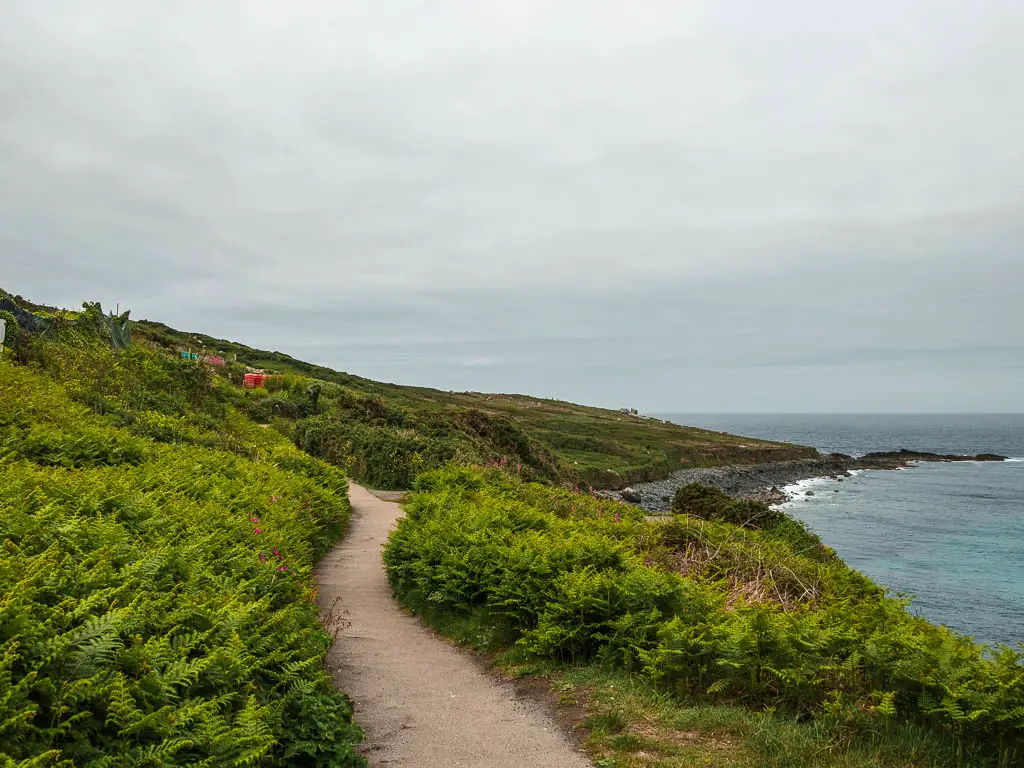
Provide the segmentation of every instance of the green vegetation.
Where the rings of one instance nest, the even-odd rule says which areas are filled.
[[[597,664],[574,666],[515,662],[505,659],[501,663],[506,673],[519,678],[521,685],[547,687],[562,719],[573,723],[585,736],[585,744],[596,765],[606,768],[877,768],[881,766],[939,766],[950,765],[950,742],[943,735],[892,723],[879,735],[851,734],[838,724],[800,718],[777,712],[711,702],[684,701],[635,674]]]
[[[719,489],[699,484],[689,484],[676,490],[672,507],[674,512],[687,514],[706,520],[721,520],[748,528],[763,528],[781,523],[785,517],[783,513],[757,501],[745,499],[734,499]]]
[[[444,392],[433,389],[381,383],[297,360],[280,352],[270,352],[198,334],[186,334],[157,323],[142,321],[135,324],[136,335],[168,348],[180,347],[220,354],[231,362],[285,374],[288,384],[269,387],[271,396],[250,411],[254,418],[273,423],[311,453],[348,468],[354,478],[380,488],[408,488],[417,474],[453,462],[470,465],[500,463],[520,465],[527,477],[550,483],[617,489],[634,482],[659,479],[680,468],[807,458],[817,454],[810,448],[745,438],[672,424],[629,413],[519,395]],[[311,408],[308,393],[311,379],[322,383],[321,404]]]
[[[95,304],[79,315],[55,315],[45,332],[23,335],[13,353],[23,365],[0,362],[0,766],[365,766],[353,747],[361,738],[347,698],[336,692],[322,664],[331,639],[318,622],[312,566],[341,534],[349,513],[346,473],[302,453],[277,432],[260,428],[236,409],[237,389],[203,364],[181,360],[129,336],[122,317],[110,322]]]
[[[445,392],[433,389],[382,383],[297,360],[283,353],[261,350],[204,335],[180,332],[162,324],[144,320],[126,324],[127,312],[118,317],[103,314],[98,305],[86,304],[84,313],[74,313],[48,308],[15,296],[12,301],[19,307],[41,317],[47,328],[44,338],[76,332],[105,333],[116,347],[127,347],[134,341],[145,348],[219,355],[229,363],[219,371],[227,381],[240,386],[247,367],[277,373],[264,388],[226,393],[225,398],[260,424],[270,424],[310,454],[347,469],[352,478],[378,488],[409,488],[417,474],[453,463],[482,466],[500,464],[519,466],[525,476],[545,483],[600,488],[622,488],[630,483],[663,478],[676,469],[815,457],[816,451],[805,447],[746,438],[672,424],[626,411],[616,411],[518,395]]]
[[[12,350],[17,348],[19,339],[21,335],[20,328],[13,313],[6,310],[0,310],[0,319],[5,321],[3,345]]]
[[[531,479],[551,483],[619,489],[630,483],[661,478],[680,468],[811,457],[815,451],[802,447],[739,438],[614,411],[522,396],[458,393],[374,383],[337,375],[345,384],[324,380],[318,416],[307,421],[301,410],[309,383],[304,380],[293,391],[276,393],[279,399],[273,402],[283,423],[275,423],[311,453],[336,463],[347,463],[354,477],[376,487],[407,488],[418,473],[454,462],[467,465],[518,464]]]
[[[723,717],[743,743],[732,764],[774,753],[769,765],[1018,765],[1024,757],[1024,674],[1021,654],[1008,648],[986,649],[908,613],[906,606],[845,565],[800,524],[784,516],[761,515],[755,527],[678,512],[670,523],[648,522],[638,510],[591,497],[529,483],[502,471],[453,468],[422,475],[384,555],[389,576],[400,599],[448,633],[482,648],[507,650],[509,660],[570,670],[590,664],[637,681],[646,696],[667,697],[675,717],[705,708],[708,717]],[[624,756],[644,749],[644,740],[635,736],[608,747],[611,765],[633,765]],[[603,725],[590,723],[596,737],[635,730],[622,712]],[[694,715],[694,729],[706,719]]]
[[[782,513],[696,485],[678,490],[672,520],[650,523],[640,511],[569,487],[617,487],[687,467],[809,457],[810,449],[685,428],[630,414],[520,396],[455,393],[378,383],[269,352],[104,314],[94,303],[75,314],[0,295],[8,321],[18,323],[0,370],[0,766],[225,765],[359,766],[353,747],[360,737],[348,700],[333,689],[322,663],[331,639],[318,624],[312,566],[340,535],[348,516],[347,474],[376,487],[416,489],[384,554],[390,579],[401,600],[444,633],[498,656],[510,674],[542,676],[579,720],[599,766],[1011,766],[1024,764],[1024,667],[1018,650],[984,648],[908,613],[905,605],[844,564],[801,525]],[[246,365],[276,371],[263,389],[241,389]],[[226,367],[180,357],[179,348],[226,357]]]

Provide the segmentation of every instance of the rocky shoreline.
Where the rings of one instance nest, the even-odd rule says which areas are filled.
[[[790,496],[781,488],[803,480],[820,477],[840,478],[848,476],[853,470],[870,469],[900,469],[917,462],[990,461],[1003,461],[1006,457],[990,454],[971,456],[948,455],[905,450],[871,453],[856,458],[843,454],[823,454],[818,458],[747,465],[729,465],[716,467],[679,470],[663,480],[636,484],[617,492],[606,492],[602,495],[622,500],[639,506],[651,513],[669,513],[676,489],[692,482],[716,487],[737,498],[750,498],[774,505],[789,502]]]

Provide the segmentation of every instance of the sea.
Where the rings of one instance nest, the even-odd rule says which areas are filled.
[[[859,472],[841,482],[820,477],[787,488],[796,496],[784,507],[807,525],[847,563],[897,594],[912,596],[911,611],[984,643],[1024,644],[1024,414],[889,415],[685,414],[657,414],[672,422],[742,435],[813,446],[824,452],[839,452],[856,456],[873,451],[908,449],[954,454],[994,453],[1011,457],[1007,462],[920,463],[899,471],[872,470]]]

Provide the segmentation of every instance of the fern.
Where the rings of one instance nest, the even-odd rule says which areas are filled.
[[[135,434],[69,399],[67,385],[47,379],[46,374],[0,363],[0,401],[18,405],[0,412],[0,491],[0,766],[132,766],[296,764],[330,766],[363,766],[353,747],[361,737],[346,699],[331,688],[322,667],[325,649],[315,609],[295,582],[308,577],[317,552],[339,532],[349,510],[343,476],[257,428],[244,454],[188,443],[171,445]],[[128,393],[140,368],[151,364],[144,351],[128,347],[110,363]],[[282,576],[259,558],[277,549],[297,576]],[[251,516],[262,517],[267,532],[255,537]],[[190,425],[194,440],[210,434]]]
[[[696,695],[838,724],[855,732],[872,732],[882,720],[886,734],[908,726],[929,727],[950,747],[950,762],[999,763],[1007,754],[1024,752],[1024,656],[1004,647],[990,656],[971,641],[908,614],[905,601],[893,599],[839,562],[809,545],[808,534],[776,522],[764,528],[679,515],[670,523],[649,524],[640,516],[622,515],[614,504],[520,482],[501,473],[452,468],[423,476],[384,552],[391,586],[407,605],[428,615],[490,623],[482,630],[501,631],[514,642],[517,654],[573,664],[594,659],[638,673],[668,692],[688,697]]]

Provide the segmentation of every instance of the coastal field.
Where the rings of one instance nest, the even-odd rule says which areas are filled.
[[[260,428],[225,401],[223,384],[183,360],[134,348],[116,353],[83,326],[73,334],[37,343],[31,366],[0,359],[0,766],[53,766],[296,765],[353,767],[366,764],[354,750],[361,737],[348,699],[334,688],[322,665],[331,640],[314,603],[313,565],[341,536],[350,513],[345,472],[302,453],[278,433]]]
[[[241,388],[242,363],[216,364],[180,355],[180,342],[133,332],[91,304],[76,314],[17,304],[48,320],[48,328],[18,329],[0,362],[1,592],[0,766],[212,765],[357,766],[364,764],[351,703],[323,668],[340,618],[318,599],[313,568],[341,537],[350,516],[349,475],[381,486],[414,488],[384,555],[391,586],[404,605],[442,633],[482,652],[559,713],[563,724],[601,768],[649,766],[1015,766],[1024,759],[1024,684],[1019,653],[1003,646],[992,651],[908,613],[905,604],[845,564],[796,520],[755,501],[734,499],[701,485],[677,493],[669,520],[651,523],[639,508],[602,498],[585,483],[589,473],[656,477],[667,468],[814,456],[813,449],[676,426],[634,414],[516,396],[448,393],[368,382],[337,373],[281,373],[256,390]],[[331,587],[344,606],[345,579]]]
[[[378,382],[295,359],[284,353],[263,350],[201,334],[180,331],[146,320],[132,323],[135,340],[172,353],[181,349],[224,358],[226,375],[239,383],[246,369],[260,369],[278,375],[261,388],[243,393],[238,405],[258,421],[271,424],[310,453],[347,468],[354,478],[378,488],[408,488],[417,473],[452,462],[484,465],[503,461],[520,465],[529,477],[546,482],[617,489],[634,482],[664,478],[677,469],[805,458],[816,455],[814,449],[789,443],[749,438],[675,424],[624,410],[611,410],[514,394],[460,393]],[[69,313],[23,301],[26,308],[45,316],[69,317]]]

